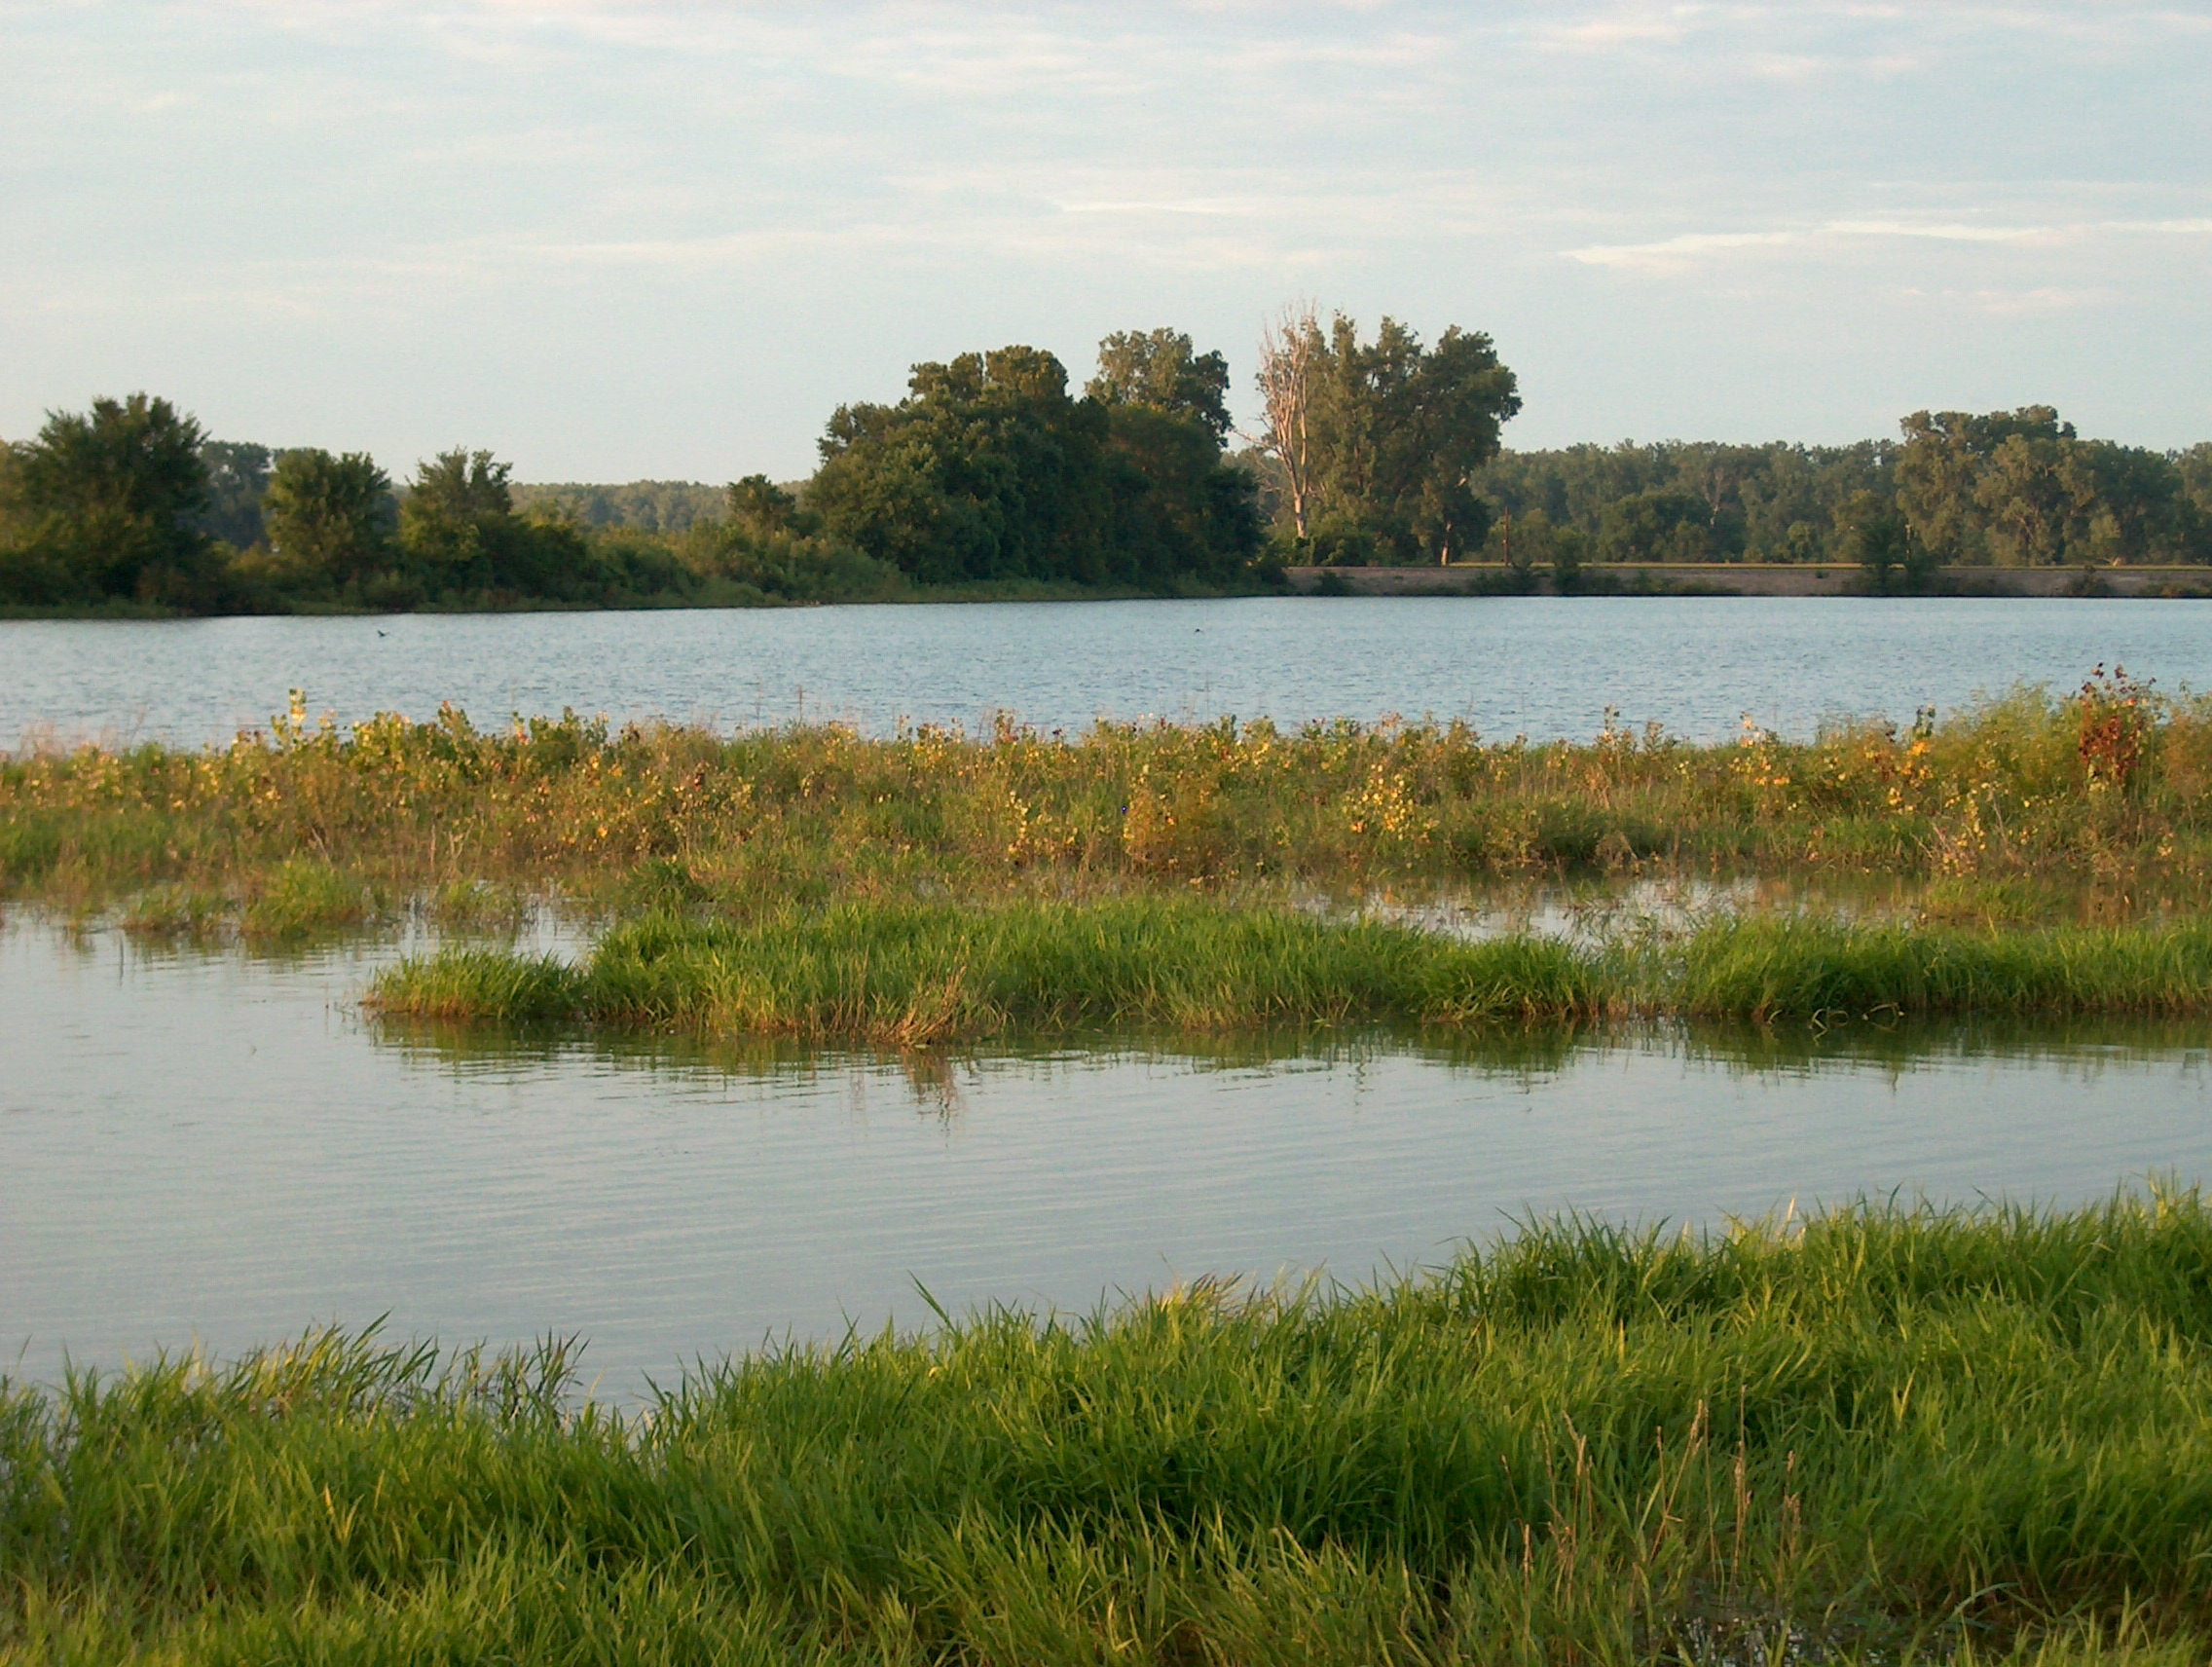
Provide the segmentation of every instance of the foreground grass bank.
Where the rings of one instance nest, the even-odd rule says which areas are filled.
[[[1130,898],[1090,905],[1024,902],[994,908],[866,903],[725,921],[657,913],[610,931],[580,963],[481,947],[452,948],[387,969],[371,989],[377,1008],[415,1017],[509,1024],[576,1023],[682,1030],[713,1036],[782,1035],[906,1045],[1052,1031],[1376,1023],[1457,1027],[1654,1017],[1833,1023],[1872,1018],[2212,1014],[2212,925],[2073,927],[2009,933],[1766,920],[1714,923],[1677,940],[1633,940],[1590,948],[1530,936],[1468,943],[1382,922],[1342,922],[1184,899]]]
[[[1244,1299],[1201,1286],[1081,1323],[993,1313],[922,1336],[793,1349],[696,1370],[634,1417],[578,1403],[562,1351],[493,1362],[328,1336],[215,1369],[185,1360],[0,1399],[0,1660],[49,1662],[1233,1662],[2203,1661],[2212,1650],[2212,1213],[2194,1193],[2052,1215],[1860,1209],[1703,1241],[1560,1224],[1389,1288]]]
[[[617,908],[676,896],[730,913],[843,898],[1059,896],[1151,889],[1258,891],[1476,884],[1568,875],[1754,876],[1913,888],[1932,916],[1959,920],[2114,919],[2212,905],[2212,707],[2108,677],[2062,700],[2028,692],[1914,728],[1848,726],[1799,744],[1752,730],[1729,745],[1689,745],[1659,732],[1610,728],[1586,744],[1530,745],[1451,724],[1100,726],[1074,736],[1006,726],[977,737],[930,729],[875,741],[830,726],[720,735],[692,728],[609,728],[572,716],[482,731],[456,711],[429,724],[384,718],[347,730],[310,725],[304,701],[266,733],[207,751],[139,748],[27,751],[0,760],[0,892],[85,913],[115,909],[148,931],[234,924],[263,936],[427,897],[463,913],[531,893]]]

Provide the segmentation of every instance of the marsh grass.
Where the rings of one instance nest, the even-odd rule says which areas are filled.
[[[366,925],[376,911],[376,899],[362,879],[324,863],[296,858],[281,862],[259,876],[256,888],[242,909],[241,928],[248,938],[278,941],[297,941]]]
[[[326,1333],[222,1367],[186,1357],[0,1398],[0,1660],[195,1662],[1412,1662],[2201,1661],[2212,1648],[2212,1213],[2193,1191],[2059,1213],[1864,1206],[1701,1238],[1563,1220],[1382,1287],[1253,1290],[1206,1281],[1081,1319],[992,1309],[918,1336],[853,1337],[695,1367],[634,1415],[581,1401],[568,1345],[489,1358]]]
[[[1823,1021],[1899,1016],[2171,1016],[2212,1013],[2212,926],[2193,922],[2148,926],[1991,931],[1751,919],[1717,923],[1685,936],[1649,1001],[1685,1017]]]
[[[220,935],[232,924],[234,912],[229,898],[180,885],[169,884],[153,887],[133,897],[118,922],[124,931],[134,936],[150,938],[176,937],[206,939]]]
[[[1821,1024],[1939,1017],[2177,1016],[2212,1013],[2212,927],[2184,924],[1998,933],[1797,921],[1721,920],[1672,938],[1615,940],[1589,947],[1526,934],[1470,943],[1385,922],[1334,920],[1187,899],[1127,898],[1097,904],[1017,903],[990,909],[948,905],[855,904],[729,921],[661,913],[613,928],[579,963],[467,946],[400,962],[377,977],[369,1000],[389,1014],[500,1024],[591,1024],[725,1035],[785,1035],[907,1046],[1058,1031],[1392,1025],[1472,1030],[1644,1017]]]
[[[1333,923],[1291,912],[1227,908],[1193,900],[1125,899],[1092,905],[1019,903],[987,910],[945,905],[859,905],[731,922],[655,915],[612,929],[580,963],[465,948],[402,962],[379,977],[370,1000],[390,1013],[514,1023],[587,1022],[741,1034],[844,1037],[907,1046],[1021,1032],[1163,1028],[1200,1030],[1284,1025],[1558,1020],[1594,1015],[1607,992],[1597,970],[1566,945],[1534,939],[1459,945],[1382,923]]]
[[[511,888],[478,878],[450,881],[424,899],[424,913],[433,924],[450,933],[480,935],[511,935],[520,930],[531,910],[531,900]]]
[[[725,913],[855,898],[1054,897],[1200,889],[1224,895],[1469,886],[1562,878],[1769,876],[1842,887],[1935,888],[1932,920],[2121,920],[2203,908],[2212,890],[2212,705],[2108,677],[2059,700],[2029,690],[1915,728],[1845,724],[1804,743],[1748,728],[1737,741],[1712,746],[1609,725],[1590,742],[1536,745],[1431,722],[1096,726],[1077,734],[1040,733],[1009,722],[978,735],[926,727],[879,740],[829,725],[719,734],[697,728],[608,725],[571,714],[482,730],[452,709],[432,723],[384,717],[348,728],[308,724],[305,704],[231,747],[45,750],[0,759],[0,889],[71,909],[114,907],[157,885],[251,898],[282,865],[310,858],[396,899],[472,883],[630,911],[702,902]]]

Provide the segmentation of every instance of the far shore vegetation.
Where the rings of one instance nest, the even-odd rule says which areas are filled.
[[[2083,437],[2050,407],[1907,415],[1900,439],[1835,446],[1671,442],[1508,452],[1502,430],[1522,404],[1517,380],[1486,334],[1448,326],[1432,343],[1386,315],[1370,338],[1353,319],[1290,308],[1261,341],[1256,432],[1232,432],[1227,358],[1170,328],[1118,332],[1101,342],[1094,374],[1078,389],[1052,353],[1019,344],[914,366],[903,399],[839,406],[818,443],[819,466],[807,480],[526,485],[489,449],[461,446],[421,463],[401,481],[369,454],[217,440],[167,400],[139,393],[52,414],[38,435],[0,447],[0,615],[39,616],[752,606],[817,603],[1245,594],[1282,588],[1284,568],[1490,564],[1496,589],[1608,590],[1607,565],[1721,562],[1846,567],[1871,595],[1961,588],[1961,569],[2071,568],[2089,591],[2100,568],[2212,564],[2212,442],[2170,453]]]
[[[0,1386],[0,1662],[1302,1663],[1309,1667],[1712,1663],[2192,1667],[2212,1657],[2212,1212],[2195,1191],[2155,1189],[2072,1211],[1866,1204],[1693,1234],[1544,1221],[1428,1271],[1367,1287],[1189,1285],[1082,1317],[992,1308],[914,1335],[858,1335],[697,1363],[631,1410],[586,1399],[591,1364],[565,1340],[502,1356],[328,1332],[222,1363],[184,1353],[51,1387]]]

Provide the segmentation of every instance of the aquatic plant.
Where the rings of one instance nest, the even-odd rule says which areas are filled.
[[[2212,705],[2109,676],[2063,699],[2024,690],[1937,722],[1840,726],[1803,743],[1749,727],[1736,742],[1704,746],[1610,723],[1589,743],[1486,739],[1456,722],[1103,724],[1077,734],[1040,733],[1009,721],[976,736],[926,726],[881,740],[824,725],[719,734],[697,728],[609,725],[571,714],[481,729],[453,709],[426,724],[385,716],[349,728],[310,723],[304,699],[264,732],[219,748],[37,751],[0,759],[0,889],[79,910],[112,906],[158,885],[249,899],[281,865],[309,858],[396,898],[480,882],[509,895],[556,892],[598,907],[653,908],[680,897],[730,913],[842,898],[1045,898],[1174,889],[1235,894],[1466,884],[1556,875],[1784,875],[1851,884],[1943,883],[1954,911],[2036,892],[2048,918],[2115,919],[2203,908],[2212,892]]]
[[[242,928],[250,936],[272,939],[298,939],[362,924],[372,913],[373,900],[362,881],[324,863],[296,858],[281,862],[258,876],[255,891],[242,911]]]
[[[1456,1022],[1568,1019],[1594,1014],[1609,992],[1603,975],[1566,945],[1550,943],[1451,944],[1390,924],[1331,922],[1279,911],[1224,908],[1198,900],[1131,898],[1091,905],[1022,903],[989,910],[945,905],[860,904],[730,921],[699,921],[662,913],[615,928],[575,967],[557,959],[464,947],[403,962],[379,977],[370,999],[380,1009],[423,1017],[516,1022],[575,1021],[698,1029],[714,1033],[856,1037],[905,1045],[1015,1031],[1161,1027],[1196,1029],[1432,1019]]]
[[[222,1366],[185,1355],[0,1397],[0,1661],[312,1661],[1481,1662],[1956,1661],[2183,1663],[2211,1653],[2212,1211],[2191,1191],[2063,1212],[1858,1206],[1698,1237],[1575,1220],[1538,1224],[1429,1273],[1365,1289],[1192,1284],[1086,1318],[990,1309],[919,1335],[854,1336],[697,1366],[631,1414],[580,1399],[571,1344],[494,1357],[326,1332]]]
[[[2090,1013],[2155,1016],[2212,1013],[2212,926],[2193,923],[2108,928],[1980,931],[1753,919],[1716,923],[1687,936],[1651,988],[1650,1003],[1684,1016],[1814,1020],[1936,1015],[2056,1016]]]
[[[465,946],[401,962],[379,975],[369,999],[386,1012],[484,1022],[579,1022],[735,1035],[847,1037],[903,1045],[1037,1031],[1377,1023],[1467,1027],[1641,1016],[1826,1023],[1928,1015],[2212,1014],[2212,928],[2194,924],[1991,932],[1772,920],[1717,921],[1677,938],[1578,945],[1529,935],[1466,942],[1389,923],[1332,920],[1189,899],[1127,898],[1095,904],[929,905],[855,904],[725,920],[659,913],[612,929],[580,963]]]

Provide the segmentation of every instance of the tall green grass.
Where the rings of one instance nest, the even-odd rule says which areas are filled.
[[[856,1337],[698,1367],[633,1416],[577,1401],[574,1355],[557,1346],[498,1361],[325,1334],[221,1368],[186,1358],[0,1398],[0,1658],[13,1662],[1240,1662],[2203,1661],[2212,1646],[2212,1211],[2191,1192],[2063,1213],[1862,1207],[1704,1239],[1559,1222],[1386,1287],[1244,1293],[1206,1283],[1079,1320],[992,1310],[921,1336]]]
[[[370,999],[384,1010],[422,1017],[507,1022],[583,1022],[719,1034],[845,1037],[907,1044],[1040,1031],[1119,1028],[1229,1029],[1286,1024],[1387,1023],[1464,1027],[1639,1015],[1825,1022],[1882,1016],[2120,1014],[2150,1016],[2212,1013],[2212,928],[2192,925],[1986,933],[1757,920],[1714,924],[1677,941],[1585,948],[1527,936],[1469,943],[1378,922],[1345,922],[1186,900],[1135,898],[1095,905],[1025,903],[979,910],[947,905],[856,904],[723,922],[661,913],[613,929],[581,964],[469,947],[404,962],[378,978]]]
[[[382,1008],[410,1015],[520,1022],[577,1021],[916,1043],[1014,1031],[1143,1028],[1223,1029],[1270,1024],[1397,1021],[1413,1015],[1460,1021],[1567,1019],[1595,1013],[1606,993],[1600,975],[1566,945],[1529,941],[1455,945],[1386,924],[1335,924],[1292,913],[1217,908],[1200,902],[1136,899],[1087,906],[1028,903],[982,910],[940,905],[848,905],[755,919],[702,922],[662,913],[613,929],[581,965],[475,947],[402,963],[378,979],[371,999]]]
[[[1650,1003],[1686,1016],[1792,1020],[1847,1019],[1884,1016],[2063,1016],[2100,1014],[2153,1017],[2212,1013],[2212,926],[2195,922],[2122,927],[1993,931],[1748,919],[1713,925],[1687,936],[1650,982]]]

